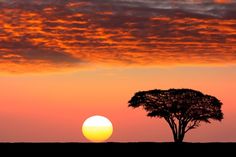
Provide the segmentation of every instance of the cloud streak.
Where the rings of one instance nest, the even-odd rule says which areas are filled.
[[[112,66],[121,65],[126,66],[130,65],[141,66],[160,66],[190,64],[236,64],[236,11],[232,9],[236,7],[235,1],[231,0],[221,1],[217,0],[213,1],[178,1],[159,1],[149,0],[145,1],[139,0],[95,0],[81,1],[75,0],[61,1],[47,0],[41,1],[37,0],[33,1],[24,0],[20,1],[0,1],[0,71],[15,72],[21,72],[40,71],[57,70],[63,68],[73,68],[78,69],[82,66],[91,65],[101,65]]]

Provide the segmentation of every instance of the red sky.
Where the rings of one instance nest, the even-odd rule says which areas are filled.
[[[236,89],[236,72],[235,67],[180,67],[176,68],[119,68],[88,70],[74,73],[52,74],[21,75],[11,76],[2,76],[0,80],[1,84],[1,97],[0,124],[1,133],[0,137],[1,141],[86,141],[81,134],[81,125],[86,118],[92,115],[98,114],[106,116],[113,122],[114,128],[114,133],[110,141],[171,141],[172,139],[170,130],[167,125],[163,120],[147,118],[144,110],[139,109],[135,110],[127,107],[127,102],[136,91],[158,88],[162,89],[175,88],[191,88],[199,90],[205,93],[213,95],[220,99],[223,103],[223,110],[225,117],[222,122],[212,122],[212,124],[205,124],[190,133],[186,138],[187,141],[235,141],[236,137],[235,133],[236,129],[234,124],[236,119],[235,114],[236,109],[234,92]]]
[[[81,133],[81,125],[87,117],[98,114],[108,117],[114,125],[114,133],[109,141],[172,141],[172,136],[170,130],[164,120],[147,118],[144,110],[128,108],[128,101],[134,93],[141,90],[179,88],[192,88],[217,97],[223,102],[224,121],[210,124],[203,124],[186,136],[186,141],[236,141],[235,113],[236,111],[234,94],[236,89],[236,14],[235,10],[236,4],[235,0],[219,1],[214,0],[198,1],[179,1],[125,0],[98,1],[92,0],[85,1],[81,0],[58,1],[52,0],[44,1],[10,0],[8,1],[0,1],[0,93],[0,141],[31,141],[35,142],[44,141],[80,142],[86,141]]]

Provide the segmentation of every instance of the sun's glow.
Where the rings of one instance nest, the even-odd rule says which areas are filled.
[[[86,139],[93,142],[103,142],[107,140],[111,137],[113,130],[113,126],[110,120],[105,117],[97,115],[95,116],[90,117],[84,121],[82,128],[82,132]]]

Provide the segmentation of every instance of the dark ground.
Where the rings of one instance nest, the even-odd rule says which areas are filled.
[[[75,154],[86,154],[87,157],[91,154],[95,154],[99,156],[104,156],[113,154],[118,155],[129,154],[133,156],[138,156],[145,153],[145,156],[148,156],[156,154],[155,156],[159,156],[161,154],[169,155],[171,154],[185,156],[201,156],[207,154],[216,155],[216,156],[222,153],[225,155],[234,155],[236,152],[236,143],[184,143],[180,144],[170,143],[0,143],[0,151],[8,153],[33,153],[39,155],[40,153],[49,152],[55,155],[57,154],[61,155],[63,153],[70,154],[68,153]]]

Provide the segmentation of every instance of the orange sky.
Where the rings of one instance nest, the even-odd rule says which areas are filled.
[[[81,0],[71,0],[66,2],[50,0],[44,4],[40,0],[32,2],[24,1],[16,1],[16,5],[12,5],[9,1],[0,2],[0,24],[1,28],[0,37],[0,68],[1,72],[30,72],[66,71],[69,69],[80,69],[97,65],[115,66],[119,65],[128,66],[133,65],[137,66],[158,65],[158,66],[195,64],[230,65],[236,63],[236,58],[235,54],[236,48],[236,28],[235,9],[231,9],[236,5],[235,1],[213,1],[206,3],[199,1],[187,3],[182,3],[178,1],[172,2],[166,1],[166,7],[172,7],[166,10],[163,3],[157,2],[152,6],[156,6],[156,10],[147,6],[151,1],[145,1],[146,5],[139,3],[132,2],[140,7],[132,7],[129,3],[125,1],[118,3],[114,1],[106,2],[99,2],[92,0],[87,1]],[[208,7],[215,8],[209,11]],[[220,9],[224,6],[225,10]]]
[[[36,0],[32,1],[26,0],[1,0],[0,5],[0,124],[0,141],[5,142],[23,141],[28,142],[50,141],[73,142],[86,142],[81,132],[81,126],[84,120],[90,116],[98,114],[108,117],[114,124],[114,133],[109,141],[172,141],[172,135],[166,123],[162,120],[148,118],[143,110],[128,108],[128,100],[139,90],[179,88],[192,88],[217,97],[223,102],[224,121],[203,125],[186,136],[186,141],[206,142],[211,141],[236,141],[235,115],[236,109],[235,103],[236,77],[236,0],[177,1],[167,0],[163,1],[143,0],[111,0],[107,1],[87,0],[46,0]]]
[[[162,89],[175,88],[191,88],[199,90],[205,93],[213,95],[220,99],[223,103],[223,110],[225,117],[222,122],[216,122],[206,125],[204,124],[199,128],[193,131],[186,137],[186,141],[235,141],[236,137],[235,116],[236,111],[234,94],[236,89],[236,66],[231,67],[190,67],[168,68],[119,68],[88,70],[80,72],[56,74],[30,75],[2,76],[0,80],[1,90],[0,131],[1,129],[0,140],[4,141],[86,141],[81,133],[81,125],[86,118],[92,115],[98,114],[106,116],[113,122],[114,128],[114,133],[109,141],[172,141],[172,136],[170,130],[165,122],[162,120],[148,118],[143,110],[134,110],[127,107],[127,102],[136,91],[158,88]]]

